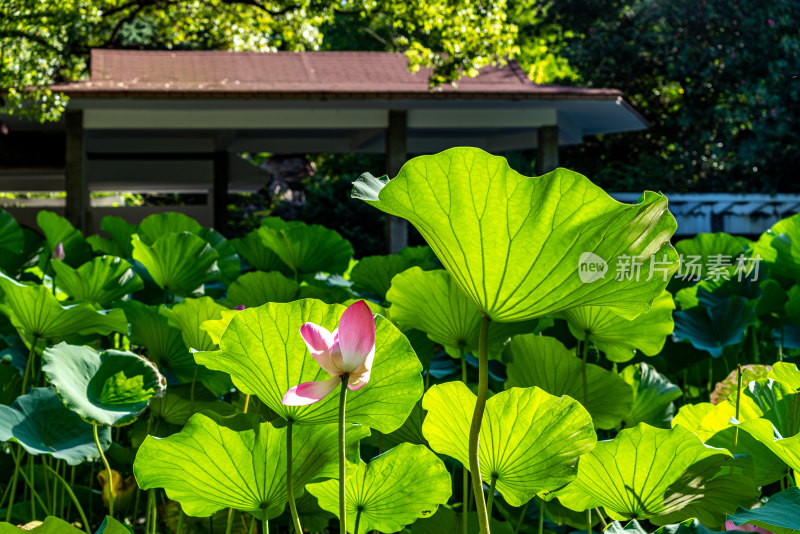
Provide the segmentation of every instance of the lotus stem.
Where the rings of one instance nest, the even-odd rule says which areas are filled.
[[[287,424],[287,493],[293,525],[296,534],[302,534],[302,528],[297,511],[296,504],[293,492],[292,472],[293,454],[293,445],[292,441],[293,435],[293,420],[288,417]]]
[[[359,532],[360,518],[361,518],[362,508],[360,505],[357,510],[357,514],[356,516],[354,534],[358,534]]]
[[[339,508],[340,530],[341,534],[346,534],[346,481],[345,434],[345,417],[348,374],[343,372],[341,380],[341,387],[339,403],[339,502]]]
[[[107,471],[108,478],[107,482],[109,491],[108,505],[109,509],[109,516],[114,517],[114,496],[112,472],[110,465],[103,451],[99,440],[98,431],[98,425],[93,423],[93,435],[96,446]]]
[[[737,423],[739,422],[740,412],[740,398],[742,393],[741,388],[742,376],[743,372],[741,364],[737,364],[737,381],[735,417]],[[739,427],[738,423],[735,427],[734,434],[732,449],[731,453],[735,455],[736,450],[738,442],[739,431]]]
[[[480,531],[481,534],[490,534],[489,519],[484,496],[479,459],[479,444],[480,432],[488,390],[488,331],[490,319],[484,312],[481,322],[478,354],[479,358],[479,379],[476,403],[471,423],[469,438],[469,463]]]
[[[48,510],[55,514],[56,512],[54,508],[53,501],[53,495],[51,491],[49,482],[50,482],[47,470],[44,468],[43,473],[46,499],[47,497]],[[46,466],[47,462],[47,456],[44,454],[41,458],[43,466]]]
[[[62,486],[66,491],[70,498],[72,503],[75,505],[80,516],[85,531],[89,534],[91,534],[89,527],[88,521],[82,508],[79,502],[71,488],[69,483],[56,472],[52,470],[49,466],[45,466],[45,470],[51,470],[55,476],[56,480],[60,482]],[[74,466],[73,468],[73,475],[74,473]]]
[[[588,342],[588,338],[583,341],[582,345],[581,356],[582,362],[581,369],[582,379],[583,401],[583,406],[586,408],[588,405],[588,395],[587,372],[587,362]]]
[[[470,488],[469,485],[469,471],[466,465],[462,465],[462,534],[467,534],[468,530],[469,495]],[[463,350],[459,349],[460,353],[461,364],[462,382],[466,385],[468,380],[466,359]]]
[[[253,517],[249,525],[248,532],[248,534],[254,534],[255,528],[256,522],[257,524],[257,519],[254,517]]]
[[[38,338],[35,336],[33,336],[30,349],[29,350],[28,358],[23,379],[22,390],[21,394],[24,395],[26,392],[29,379],[32,375],[34,371],[33,368],[35,356],[35,349]]]
[[[487,514],[490,521],[492,512],[494,496],[496,483],[498,477],[494,472],[492,475],[487,502]]]
[[[514,534],[518,534],[526,516],[527,510],[530,504],[533,500],[534,499],[531,499],[525,504],[523,508],[516,526],[514,530]]]
[[[18,454],[14,457],[15,463],[15,467],[10,488],[10,496],[7,508],[5,521],[10,522],[12,513],[18,476],[20,472],[20,464],[23,452],[23,449],[20,444]],[[13,457],[13,449],[10,449],[12,452]]]
[[[591,508],[586,510],[586,533],[588,534],[592,534],[592,529],[591,512]]]
[[[269,534],[269,526],[267,514],[267,510],[265,508],[262,512],[262,518],[263,534]],[[155,530],[154,533],[152,534],[155,534]]]
[[[31,521],[36,520],[36,502],[38,502],[46,515],[51,515],[48,507],[34,487],[33,472],[33,462],[29,461],[28,466],[30,474],[26,475],[24,470],[20,470],[20,475],[22,475],[23,479],[31,493],[31,510],[32,514]],[[34,456],[29,456],[30,461]],[[22,454],[20,450],[20,455]]]
[[[599,508],[595,508],[595,511],[600,519],[603,525],[603,530],[605,530],[608,528],[608,524],[605,520],[604,516]]]
[[[538,534],[543,534],[544,530],[544,521],[546,506],[546,502],[542,499],[540,499],[540,509],[538,527]]]

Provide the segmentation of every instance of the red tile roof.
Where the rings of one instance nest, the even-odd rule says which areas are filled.
[[[514,60],[503,68],[485,67],[476,78],[465,78],[459,81],[456,88],[446,86],[431,92],[428,83],[429,70],[424,69],[411,74],[404,54],[380,52],[277,52],[273,53],[206,51],[149,51],[94,49],[91,53],[91,77],[86,81],[57,85],[51,88],[75,96],[119,96],[202,98],[208,97],[333,98],[452,98],[551,99],[616,99],[622,95],[618,90],[534,84]]]

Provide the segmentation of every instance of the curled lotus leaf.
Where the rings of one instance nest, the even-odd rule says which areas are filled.
[[[163,395],[166,388],[166,381],[152,362],[134,353],[114,350],[99,352],[87,346],[77,346],[61,343],[45,350],[43,356],[43,370],[64,404],[86,421],[95,425],[118,426],[133,423],[147,407],[151,399]]]

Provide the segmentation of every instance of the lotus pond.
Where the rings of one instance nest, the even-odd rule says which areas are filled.
[[[231,240],[177,212],[149,216],[138,226],[112,216],[101,221],[105,236],[84,236],[58,214],[40,212],[37,231],[20,227],[10,215],[0,211],[0,534],[19,532],[18,524],[42,533],[396,533],[528,534],[581,532],[701,534],[758,528],[777,534],[800,532],[800,371],[792,360],[800,354],[800,214],[781,221],[755,241],[724,234],[703,234],[671,244],[676,227],[665,196],[647,191],[636,205],[620,204],[580,174],[562,168],[535,179],[519,175],[503,159],[476,149],[459,148],[410,160],[393,180],[365,174],[354,184],[353,197],[412,224],[429,245],[354,261],[352,245],[329,228],[271,218],[246,236]]]

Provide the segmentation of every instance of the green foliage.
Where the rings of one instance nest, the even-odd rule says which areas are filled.
[[[358,532],[352,527],[353,534],[366,534],[370,531],[391,532],[399,531],[419,518],[432,516],[439,506],[445,504],[451,495],[451,483],[450,476],[443,462],[425,446],[402,443],[367,463],[361,462],[350,467],[346,483],[348,515],[353,518],[360,512],[360,520]],[[322,509],[334,513],[338,513],[338,482],[333,480],[308,485],[308,491],[317,498]]]
[[[45,350],[43,357],[43,369],[64,404],[85,420],[95,425],[114,426],[130,424],[146,409],[150,400],[163,394],[166,387],[166,381],[151,362],[133,353],[114,350],[110,350],[100,353],[87,346],[75,346],[63,343]]]
[[[577,472],[576,459],[590,451],[595,446],[596,438],[589,414],[580,404],[568,397],[555,397],[535,387],[531,388],[514,388],[497,394],[487,401],[486,413],[481,427],[480,454],[480,471],[482,480],[489,485],[495,480],[497,489],[511,506],[521,506],[537,495],[546,495],[573,480]],[[423,433],[433,450],[457,459],[463,465],[467,465],[468,437],[471,417],[476,401],[475,395],[462,382],[450,382],[430,388],[423,399],[423,407],[428,413],[423,424]]]

